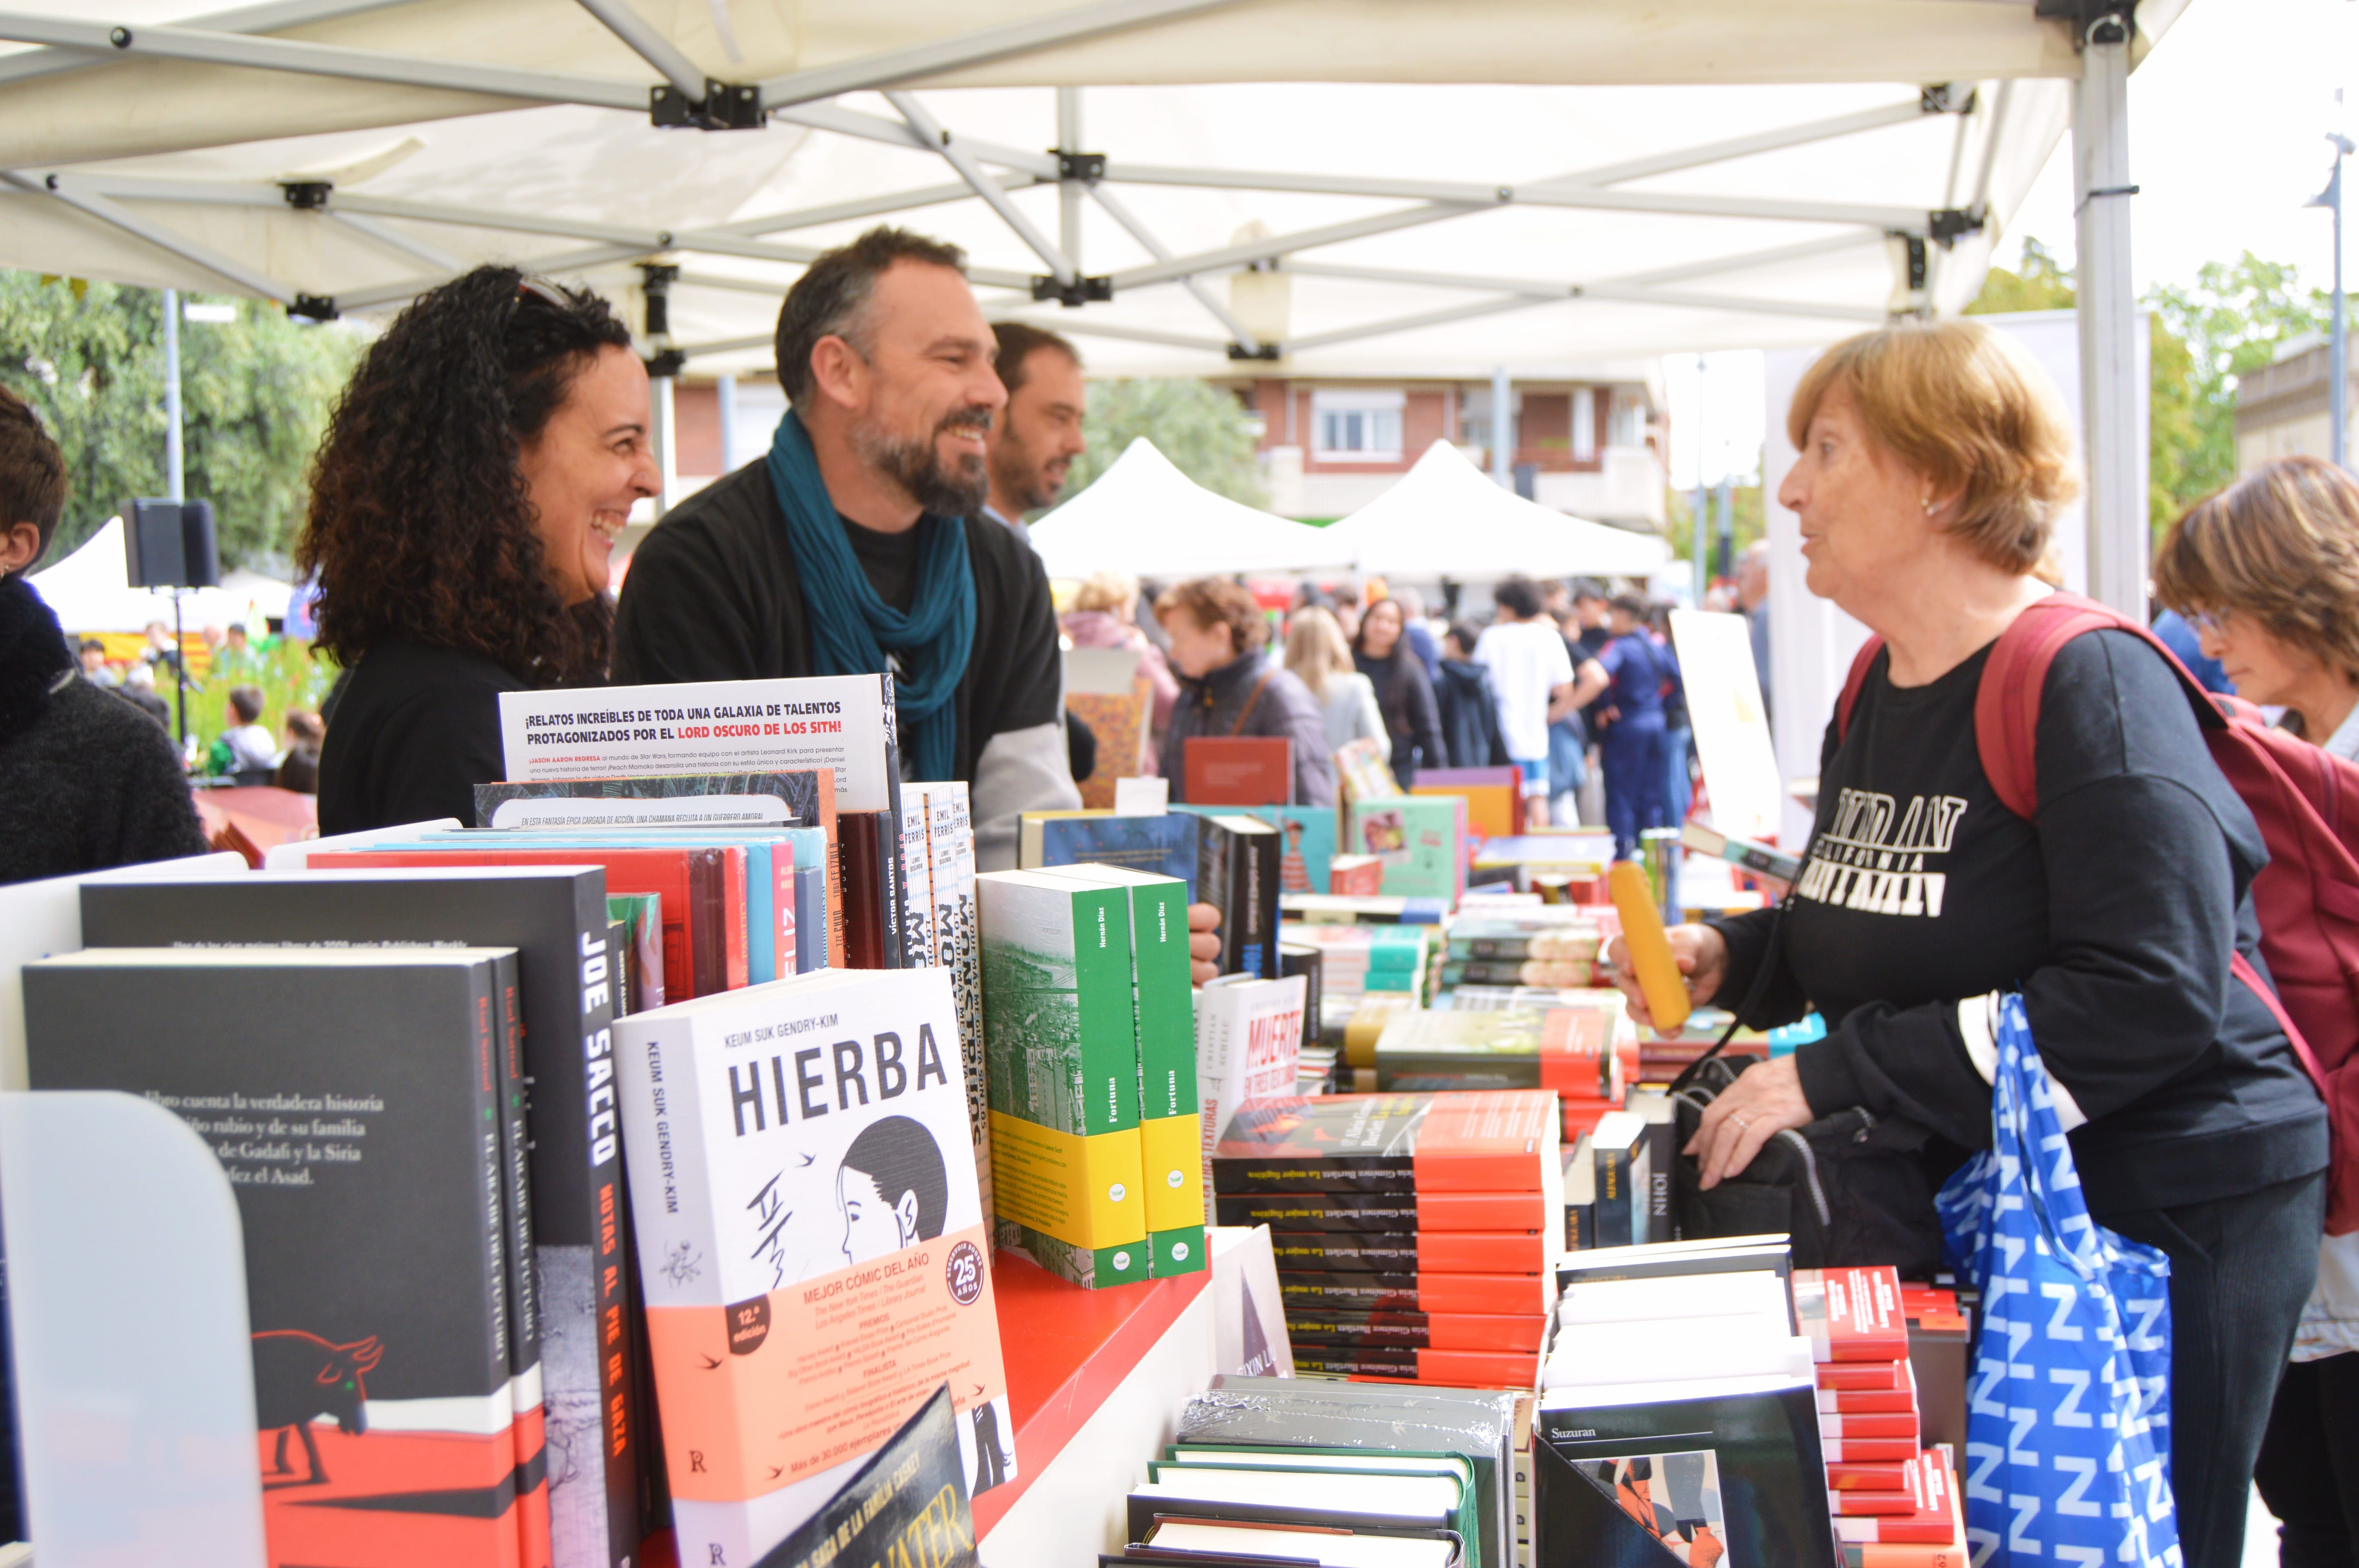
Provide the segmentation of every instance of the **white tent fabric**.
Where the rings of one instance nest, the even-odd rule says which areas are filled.
[[[1659,568],[1670,555],[1662,539],[1567,515],[1499,487],[1449,442],[1437,439],[1398,481],[1370,503],[1331,526],[1350,548],[1361,573],[1407,581],[1486,583],[1518,574],[1538,577],[1645,577]]]
[[[1051,578],[1079,578],[1104,570],[1169,580],[1212,576],[1273,574],[1350,568],[1353,557],[1334,528],[1315,527],[1277,517],[1213,493],[1190,480],[1145,438],[1139,438],[1086,489],[1031,526],[1030,539]]]
[[[129,587],[122,520],[113,517],[79,548],[47,569],[31,575],[27,580],[57,614],[63,629],[70,633],[136,633],[155,622],[174,624],[174,598],[170,593]],[[185,591],[179,601],[180,624],[191,632],[209,624],[223,625],[246,620],[255,601],[247,595],[219,587]]]
[[[249,605],[266,619],[284,620],[294,593],[293,585],[257,571],[239,567],[222,573],[221,588],[234,601]]]
[[[186,0],[114,0],[106,21],[54,0],[47,12],[0,15],[0,35],[49,47],[0,58],[0,265],[383,311],[466,264],[505,258],[589,281],[636,308],[639,262],[677,263],[669,335],[701,372],[763,369],[778,296],[813,252],[887,217],[966,245],[988,308],[1082,334],[1101,373],[1577,376],[1632,354],[1825,341],[1905,305],[1955,309],[1978,286],[1991,243],[2064,130],[2076,58],[2064,23],[2038,19],[2031,0],[1469,0],[1444,7],[1339,0],[982,0],[956,8],[890,0],[291,0],[205,16]],[[758,90],[765,129],[708,132],[653,127],[645,104],[659,72],[702,91],[702,77]],[[1113,297],[1071,309],[1034,302],[1038,279],[1107,279]],[[2139,27],[2158,36],[2187,0],[2144,0]]]

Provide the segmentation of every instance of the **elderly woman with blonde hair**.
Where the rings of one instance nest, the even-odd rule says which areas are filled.
[[[1135,620],[1141,591],[1138,578],[1110,571],[1094,574],[1079,585],[1071,606],[1060,618],[1060,626],[1071,647],[1125,649],[1138,653],[1152,690],[1151,732],[1157,742],[1168,728],[1180,687],[1162,651],[1154,645]],[[1147,765],[1151,773],[1155,749],[1150,746]]]
[[[2071,489],[2069,429],[2045,375],[2006,339],[1969,321],[1897,324],[1838,344],[1804,375],[1787,417],[1797,456],[1777,497],[1799,519],[1809,586],[1883,637],[1845,724],[1830,724],[1822,747],[1818,815],[1800,879],[1779,908],[1672,930],[1672,946],[1694,999],[1739,1010],[1750,1024],[1790,1022],[1815,1006],[1827,1037],[1742,1074],[1703,1115],[1691,1152],[1707,1187],[1745,1170],[1771,1137],[1853,1107],[1871,1113],[1875,1141],[1922,1181],[1921,1193],[1886,1195],[1906,1256],[1843,1257],[1832,1263],[1924,1262],[1932,1191],[1974,1149],[1989,1146],[1995,1000],[2018,991],[2058,1097],[2088,1206],[2098,1222],[2170,1259],[2172,1478],[2186,1568],[2235,1568],[2255,1460],[2317,1260],[2329,1142],[2323,1108],[2265,1000],[2230,973],[2234,957],[2259,958],[2249,883],[2267,857],[2254,818],[2216,767],[2167,657],[2131,633],[2105,630],[2072,639],[2056,655],[2038,699],[2037,813],[2028,820],[2002,806],[1978,755],[1973,705],[1993,643],[2049,589],[2033,574]]]

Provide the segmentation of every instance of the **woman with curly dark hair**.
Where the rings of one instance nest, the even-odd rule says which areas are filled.
[[[298,567],[318,578],[317,642],[346,666],[319,764],[319,819],[326,835],[446,816],[473,823],[473,785],[504,777],[497,694],[603,681],[612,620],[607,558],[636,500],[657,493],[647,375],[625,326],[595,294],[561,288],[508,267],[484,266],[419,297],[369,350],[335,412],[318,460]]]

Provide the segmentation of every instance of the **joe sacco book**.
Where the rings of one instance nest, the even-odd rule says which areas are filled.
[[[957,1409],[962,1465],[977,1492],[1014,1476],[1016,1465],[948,970],[829,970],[637,1014],[617,1023],[616,1054],[650,1345],[681,1562],[751,1565],[818,1510],[941,1384],[949,1383]]]

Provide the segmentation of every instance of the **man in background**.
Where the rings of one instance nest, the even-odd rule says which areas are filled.
[[[993,423],[985,453],[990,490],[984,514],[1022,535],[1027,515],[1054,506],[1074,460],[1084,452],[1083,419],[1086,408],[1086,390],[1080,353],[1068,341],[1054,332],[1020,322],[1000,322],[992,328],[996,346],[995,368],[1007,396],[1006,405]]]
[[[105,644],[98,638],[83,638],[79,644],[79,660],[82,672],[85,678],[99,686],[113,687],[120,684],[120,678],[108,664]]]
[[[1477,640],[1473,660],[1488,668],[1497,699],[1500,730],[1511,762],[1521,772],[1527,827],[1546,826],[1549,811],[1550,725],[1572,710],[1574,670],[1558,625],[1544,615],[1539,589],[1527,578],[1509,577],[1494,589],[1496,617]]]
[[[1399,603],[1404,618],[1404,640],[1426,668],[1430,681],[1439,681],[1440,675],[1440,649],[1427,621],[1426,607],[1420,591],[1412,586],[1395,589],[1393,595]]]

